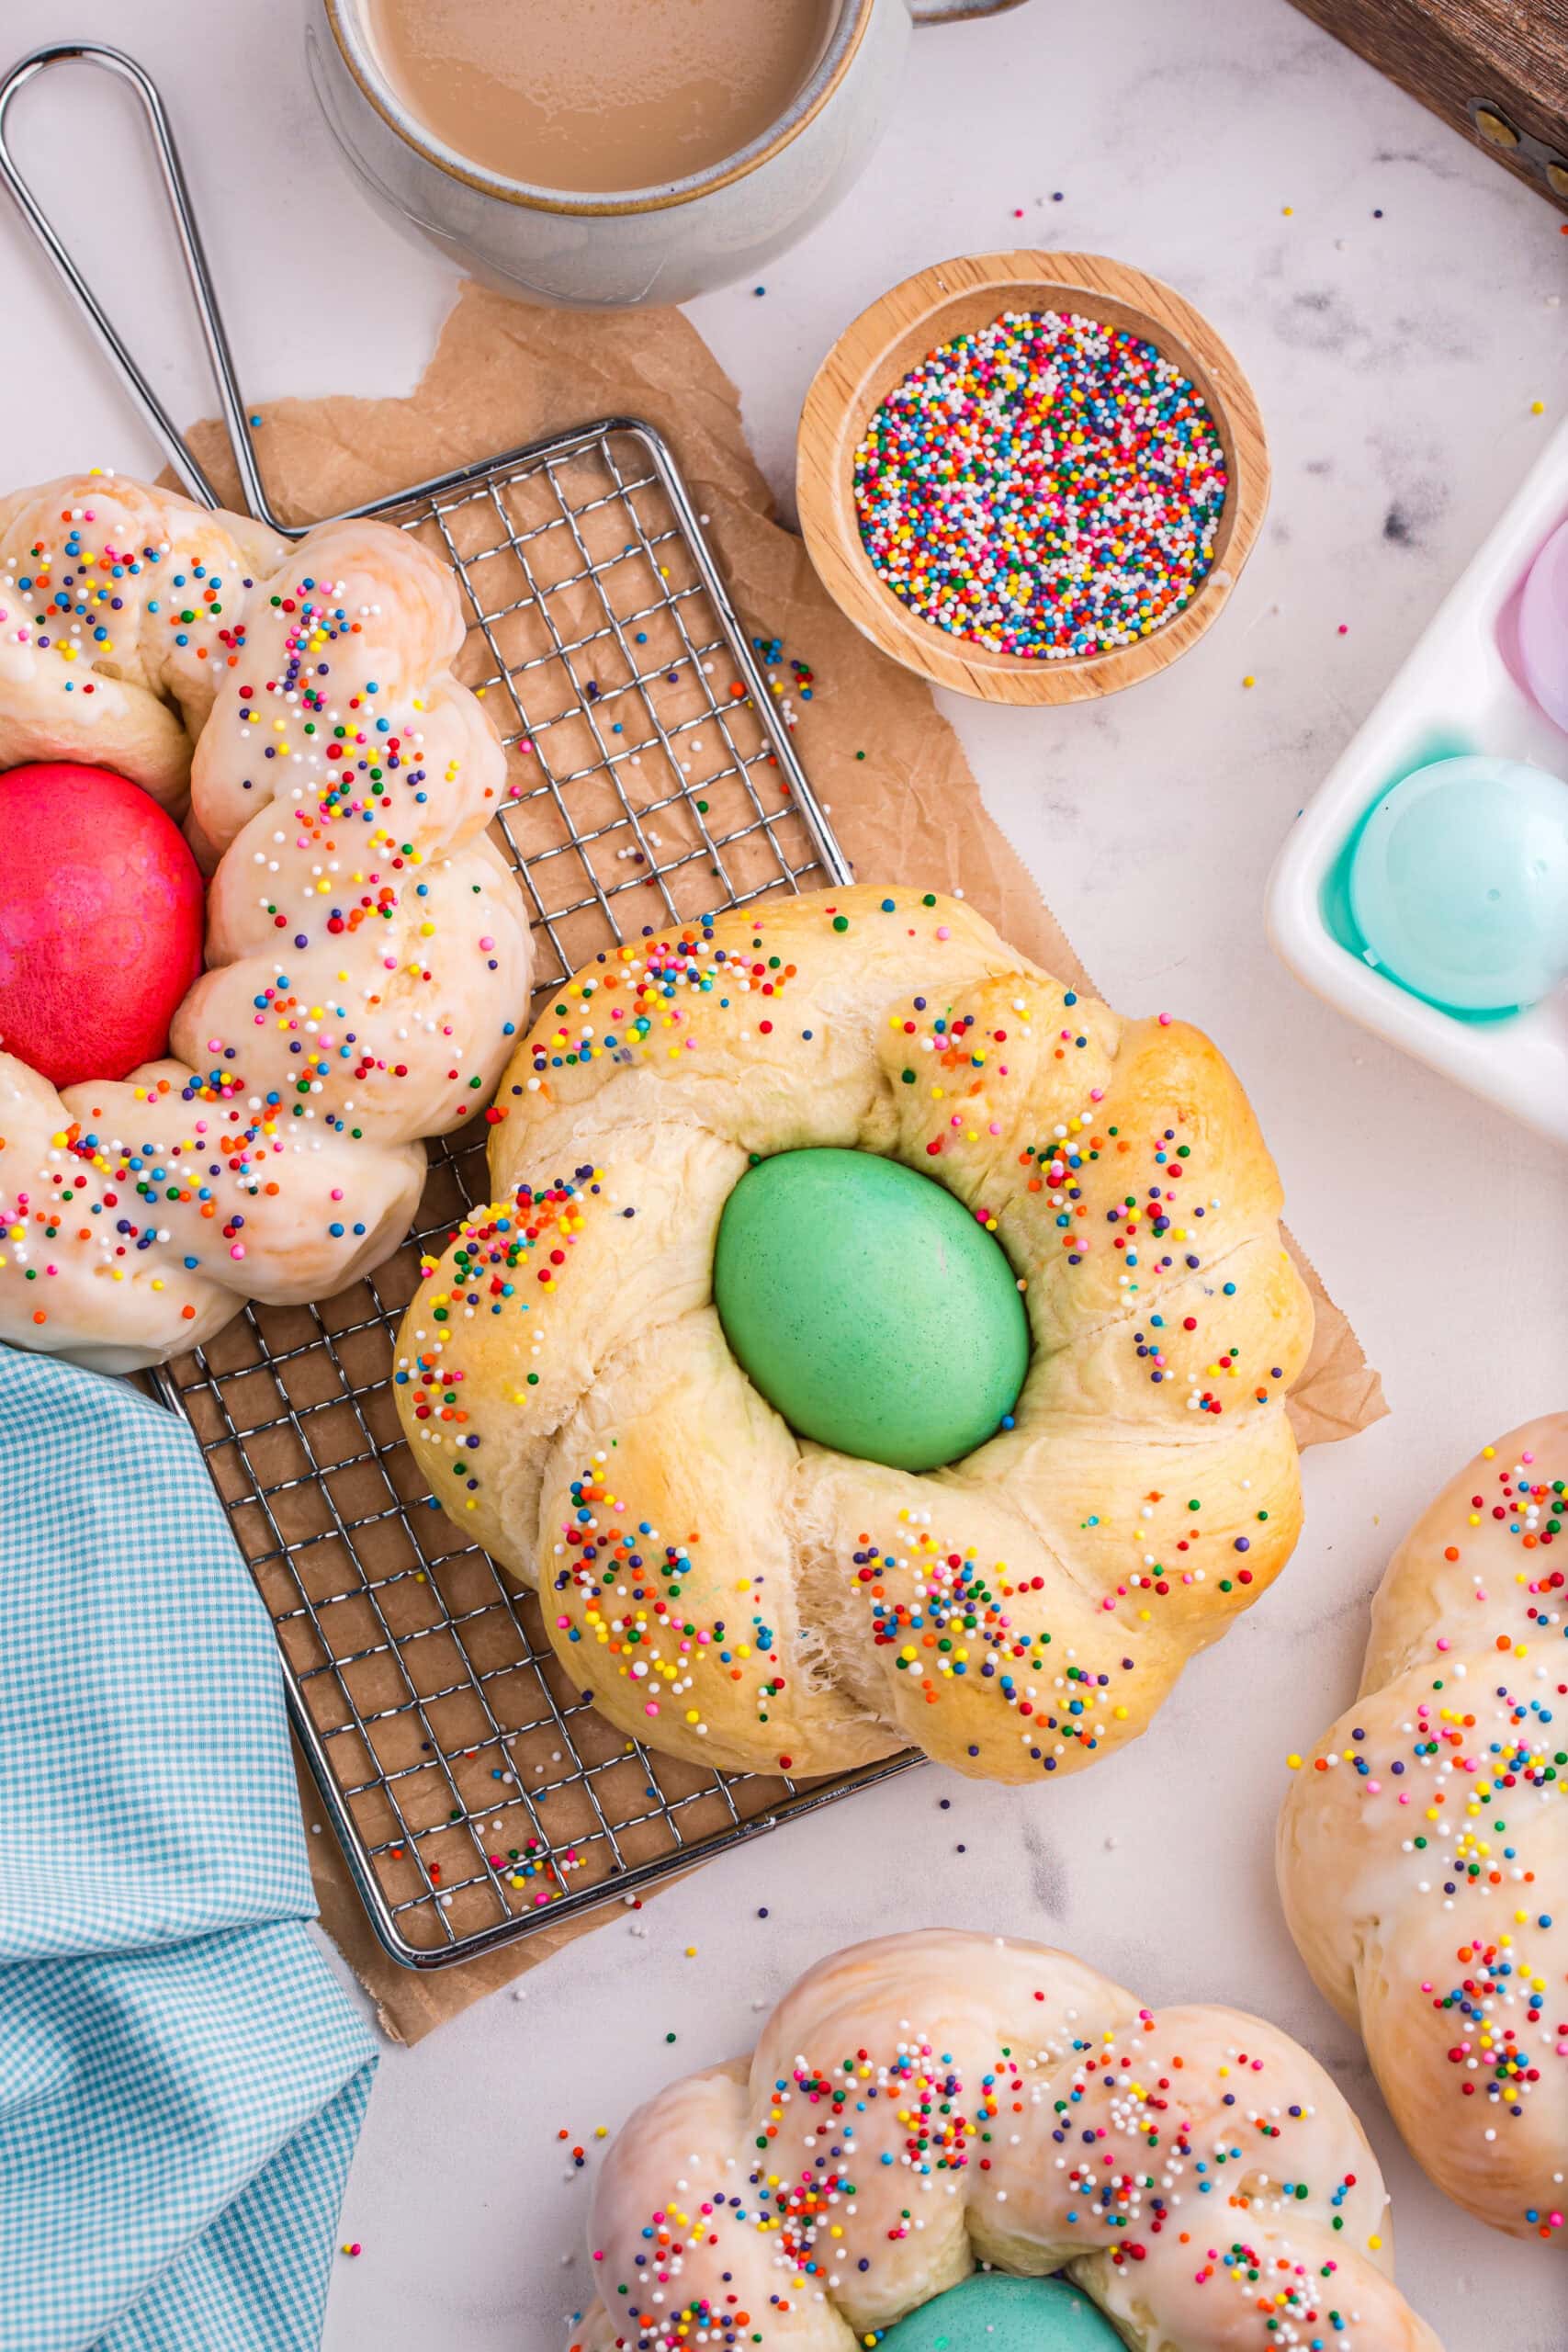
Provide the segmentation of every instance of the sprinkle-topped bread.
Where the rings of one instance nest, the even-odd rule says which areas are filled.
[[[569,1678],[629,1735],[712,1766],[812,1774],[916,1745],[969,1774],[1038,1782],[1115,1749],[1145,1729],[1185,1662],[1263,1591],[1289,1557],[1301,1518],[1297,1463],[1285,1397],[1311,1344],[1311,1301],[1280,1236],[1280,1185],[1240,1085],[1208,1038],[1165,1015],[1128,1022],[1028,963],[966,905],[930,893],[860,886],[736,910],[607,954],[553,993],[506,1074],[491,1114],[491,1193],[432,1260],[400,1334],[394,1395],[417,1461],[460,1529],[540,1592],[547,1634]],[[740,1227],[745,1317],[725,1275],[726,1242],[750,1185],[803,1166],[786,1234]],[[991,1275],[942,1237],[955,1208],[1025,1317],[1001,1317]],[[975,1377],[969,1352],[993,1342],[1012,1366],[1001,1386]],[[890,1192],[926,1185],[942,1215],[906,1215]],[[957,1416],[941,1415],[943,1343]]]
[[[503,752],[479,703],[451,673],[464,633],[455,586],[434,558],[404,534],[374,521],[330,524],[291,545],[248,521],[118,477],[92,474],[0,500],[0,766],[57,759],[112,770],[178,816],[209,874],[205,970],[175,1012],[166,1057],[62,1090],[0,1049],[0,1337],[116,1371],[156,1362],[210,1337],[250,1298],[282,1303],[325,1298],[386,1257],[408,1230],[423,1181],[423,1137],[457,1127],[487,1103],[527,1001],[531,951],[521,903],[503,858],[482,838],[506,791]]]
[[[1485,1446],[1442,1490],[1395,1552],[1376,1598],[1359,1696],[1312,1750],[1290,1758],[1296,1775],[1280,1816],[1277,1860],[1287,1919],[1315,1981],[1341,2014],[1359,2028],[1386,2100],[1413,2153],[1440,2188],[1480,2220],[1518,2237],[1568,2241],[1568,1623],[1563,1605],[1568,1491],[1568,1413],[1549,1414]]]
[[[822,1960],[778,2004],[750,2056],[671,2085],[629,2117],[605,2158],[589,2230],[596,2299],[570,2338],[573,2352],[853,2352],[986,2267],[1028,2278],[1065,2273],[1134,2352],[1440,2352],[1435,2337],[1394,2287],[1387,2196],[1359,2122],[1321,2065],[1272,2024],[1226,2007],[1187,2006],[1156,2012],[1072,1955],[1021,1940],[931,1929],[867,1942]],[[982,2352],[991,2337],[944,2332],[954,2352]],[[1031,2345],[1053,2346],[1053,2313],[1043,2307]]]

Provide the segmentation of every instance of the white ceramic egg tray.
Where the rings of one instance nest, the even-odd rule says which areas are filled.
[[[1568,1144],[1568,983],[1529,1010],[1485,1019],[1459,1017],[1409,992],[1366,962],[1349,914],[1344,871],[1362,819],[1386,787],[1430,761],[1464,752],[1521,760],[1568,780],[1568,738],[1529,695],[1518,665],[1516,639],[1517,605],[1525,578],[1539,548],[1568,514],[1568,424],[1559,431],[1382,697],[1292,830],[1271,876],[1267,899],[1268,926],[1275,950],[1301,980],[1349,1017],[1560,1143]]]

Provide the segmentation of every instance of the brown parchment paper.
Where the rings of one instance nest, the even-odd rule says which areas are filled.
[[[592,314],[534,309],[470,284],[463,289],[420,386],[410,399],[284,401],[265,409],[257,444],[276,511],[300,521],[395,492],[416,481],[604,415],[637,415],[665,433],[705,516],[743,622],[800,651],[816,672],[812,701],[795,742],[846,853],[863,876],[963,890],[1005,935],[1047,969],[1092,993],[1092,982],[1021,861],[986,810],[956,735],[936,710],[929,687],[871,648],[826,595],[799,538],[776,521],[768,488],[746,445],[736,391],[692,325],[678,311]],[[325,1928],[374,1998],[386,2031],[409,2043],[619,1912],[616,1903],[450,1971],[423,1974],[400,1968],[377,1944],[334,1838],[326,1827],[310,1841],[314,1883]],[[1352,1435],[1385,1412],[1380,1383],[1348,1322],[1292,1240],[1317,1308],[1314,1347],[1289,1408],[1303,1446]],[[221,492],[238,503],[238,483],[221,427],[209,422],[193,432],[192,442]],[[321,1803],[301,1763],[302,1801],[309,1824],[322,1822]]]

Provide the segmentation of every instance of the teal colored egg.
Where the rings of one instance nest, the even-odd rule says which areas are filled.
[[[1122,2338],[1085,2294],[1061,2278],[1021,2278],[992,2272],[976,2273],[897,2322],[881,2338],[878,2352],[1124,2352]]]
[[[1568,783],[1523,763],[1476,755],[1442,760],[1417,770],[1387,791],[1371,811],[1353,851],[1348,879],[1350,907],[1371,963],[1409,990],[1448,1010],[1473,1013],[1500,1012],[1534,1005],[1568,974]]]
[[[1013,1272],[997,1240],[941,1184],[895,1160],[852,1150],[811,1148],[776,1155],[751,1167],[734,1188],[721,1216],[714,1264],[714,1297],[729,1346],[752,1382],[796,1432],[846,1453],[913,1471],[955,1461],[994,1434],[1018,1396],[1030,1355],[1026,1318]]]

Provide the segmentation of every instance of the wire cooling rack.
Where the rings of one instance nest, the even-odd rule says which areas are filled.
[[[660,1879],[902,1767],[904,1758],[817,1783],[703,1771],[650,1753],[600,1716],[555,1660],[536,1610],[428,1500],[391,1403],[394,1336],[418,1278],[419,1244],[442,1246],[465,1207],[489,1198],[481,1124],[435,1145],[415,1234],[393,1261],[336,1299],[305,1310],[251,1307],[208,1347],[160,1374],[166,1395],[188,1415],[279,1634],[294,1722],[380,1939],[399,1962],[426,1969],[448,1965]],[[472,615],[461,670],[498,717],[512,756],[513,800],[496,828],[531,908],[539,962],[536,1005],[599,950],[705,912],[848,875],[798,764],[753,649],[737,622],[667,448],[649,426],[615,419],[538,446],[382,511],[448,560]]]
[[[249,1307],[208,1347],[157,1374],[159,1392],[188,1417],[277,1632],[293,1723],[378,1935],[395,1960],[418,1969],[446,1967],[675,1872],[918,1760],[909,1755],[815,1783],[705,1771],[649,1753],[601,1717],[554,1659],[536,1610],[434,1506],[401,1434],[390,1395],[396,1329],[417,1283],[420,1251],[488,1194],[482,1124],[434,1145],[415,1231],[392,1261],[334,1299],[308,1308]],[[361,508],[422,538],[452,570],[470,620],[458,672],[487,701],[508,747],[511,799],[491,832],[517,872],[538,948],[536,1003],[601,950],[767,894],[849,881],[850,871],[793,752],[754,647],[741,629],[670,451],[653,428],[624,417],[578,429]],[[18,170],[6,139],[7,113],[28,83],[62,62],[87,62],[128,85],[144,114],[247,506],[277,531],[302,536],[271,511],[178,152],[157,88],[135,60],[100,44],[63,41],[35,51],[0,81],[0,177],[194,499],[216,507],[220,497]]]

